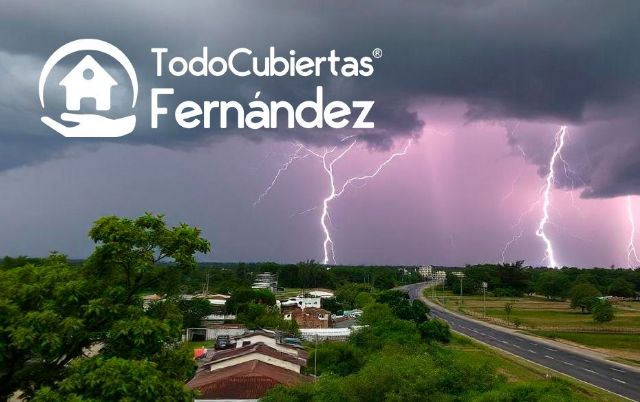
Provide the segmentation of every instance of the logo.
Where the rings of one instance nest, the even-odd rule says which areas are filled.
[[[41,121],[47,126],[66,137],[81,138],[112,138],[125,136],[134,130],[136,123],[136,116],[132,114],[128,116],[117,118],[107,117],[99,113],[111,110],[111,91],[113,87],[126,84],[115,80],[91,55],[87,55],[69,71],[58,84],[64,88],[67,112],[61,114],[60,119],[72,125],[66,125],[48,116],[42,116]],[[42,108],[45,109],[44,92],[46,81],[52,69],[64,58],[72,54],[80,52],[100,52],[113,58],[123,67],[127,74],[132,88],[132,101],[131,108],[135,108],[138,92],[138,82],[135,70],[126,55],[116,47],[105,41],[94,39],[81,39],[67,43],[55,51],[46,62],[41,73],[39,81],[39,97]],[[81,111],[81,103],[82,99],[93,99],[95,103],[95,113],[75,113]]]

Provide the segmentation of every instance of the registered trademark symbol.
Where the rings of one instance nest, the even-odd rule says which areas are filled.
[[[382,56],[382,49],[378,48],[375,48],[372,53],[373,57],[376,58],[381,58]]]

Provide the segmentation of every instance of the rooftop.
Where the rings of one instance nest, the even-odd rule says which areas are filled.
[[[305,376],[295,372],[259,361],[254,360],[218,370],[198,372],[194,378],[187,383],[188,388],[200,390],[200,399],[257,399],[265,395],[268,390],[280,384],[290,386],[311,381],[310,377]]]

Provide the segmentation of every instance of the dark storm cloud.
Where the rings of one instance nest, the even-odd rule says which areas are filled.
[[[172,147],[189,147],[227,135],[240,135],[257,140],[269,137],[292,139],[318,144],[334,142],[346,134],[340,131],[322,132],[301,130],[188,132],[167,126],[161,130],[140,130],[148,125],[148,94],[151,86],[175,86],[175,100],[231,99],[248,100],[260,89],[265,99],[297,100],[311,98],[316,84],[323,84],[331,97],[347,99],[376,99],[373,119],[377,128],[364,137],[373,147],[388,148],[396,137],[416,136],[423,124],[414,111],[430,98],[441,97],[463,100],[468,106],[467,119],[495,119],[552,120],[592,126],[580,140],[594,162],[577,173],[586,187],[585,196],[601,197],[628,191],[640,192],[636,176],[640,176],[632,149],[637,149],[637,121],[626,121],[624,135],[612,136],[606,127],[630,111],[627,105],[640,90],[640,28],[640,2],[632,1],[494,1],[435,1],[302,3],[295,1],[249,2],[245,1],[132,3],[121,1],[89,5],[85,2],[30,3],[26,2],[5,2],[0,19],[1,86],[14,88],[0,103],[2,157],[10,150],[11,155],[0,162],[0,170],[60,155],[68,142],[53,140],[39,121],[35,88],[39,70],[51,51],[67,41],[84,37],[97,37],[116,44],[130,56],[141,77],[141,100],[138,131],[121,141]],[[155,66],[150,47],[168,47],[170,55],[197,56],[202,46],[208,46],[211,54],[223,55],[242,45],[260,54],[272,44],[282,52],[295,48],[299,55],[320,56],[335,48],[340,56],[368,56],[375,47],[383,48],[383,58],[375,61],[375,76],[361,79],[290,79],[182,78],[174,80],[154,77]],[[529,158],[543,169],[549,145],[541,145]],[[632,142],[621,151],[609,151],[615,141]],[[24,105],[24,112],[13,110],[15,104]]]

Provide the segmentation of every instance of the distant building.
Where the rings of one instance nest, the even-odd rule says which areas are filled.
[[[209,327],[213,325],[220,324],[230,323],[235,321],[237,317],[233,314],[216,313],[209,315],[202,318],[201,323],[204,328]]]
[[[303,309],[308,308],[321,308],[321,297],[308,297],[296,296],[298,297],[293,297],[286,300],[280,302],[280,306],[285,307],[290,307],[295,306]]]
[[[143,301],[143,307],[145,310],[151,306],[151,304],[155,303],[159,301],[163,300],[163,297],[159,295],[155,294],[150,294],[152,295],[146,295],[142,297]]]
[[[209,294],[201,296],[205,298],[213,305],[218,306],[222,306],[226,305],[227,300],[231,297],[230,295],[218,294]]]
[[[327,298],[331,298],[335,297],[335,294],[331,291],[327,289],[313,289],[309,291],[306,293],[314,297],[318,297],[323,299]]]
[[[426,265],[428,266],[421,266],[418,268],[418,272],[422,277],[423,279],[427,279],[432,277],[433,273],[433,267],[430,265]]]
[[[331,323],[331,315],[329,311],[319,308],[307,307],[309,308],[301,308],[296,307],[292,308],[286,309],[283,312],[283,318],[286,320],[293,320],[298,324],[299,328],[329,328]]]
[[[332,341],[346,341],[353,332],[363,327],[361,326],[354,326],[350,328],[312,328],[300,329],[301,338],[311,342],[318,341],[323,341],[327,340]]]
[[[254,280],[252,287],[254,289],[267,289],[274,293],[278,292],[277,291],[278,285],[277,276],[272,273],[266,272],[257,274]]]
[[[303,348],[284,343],[279,339],[275,333],[266,331],[259,330],[244,334],[233,338],[237,349],[260,343],[273,348],[281,352],[286,353],[306,359],[307,357],[307,353]]]
[[[436,271],[434,275],[433,276],[434,279],[438,281],[443,281],[446,279],[446,275],[445,271]]]

